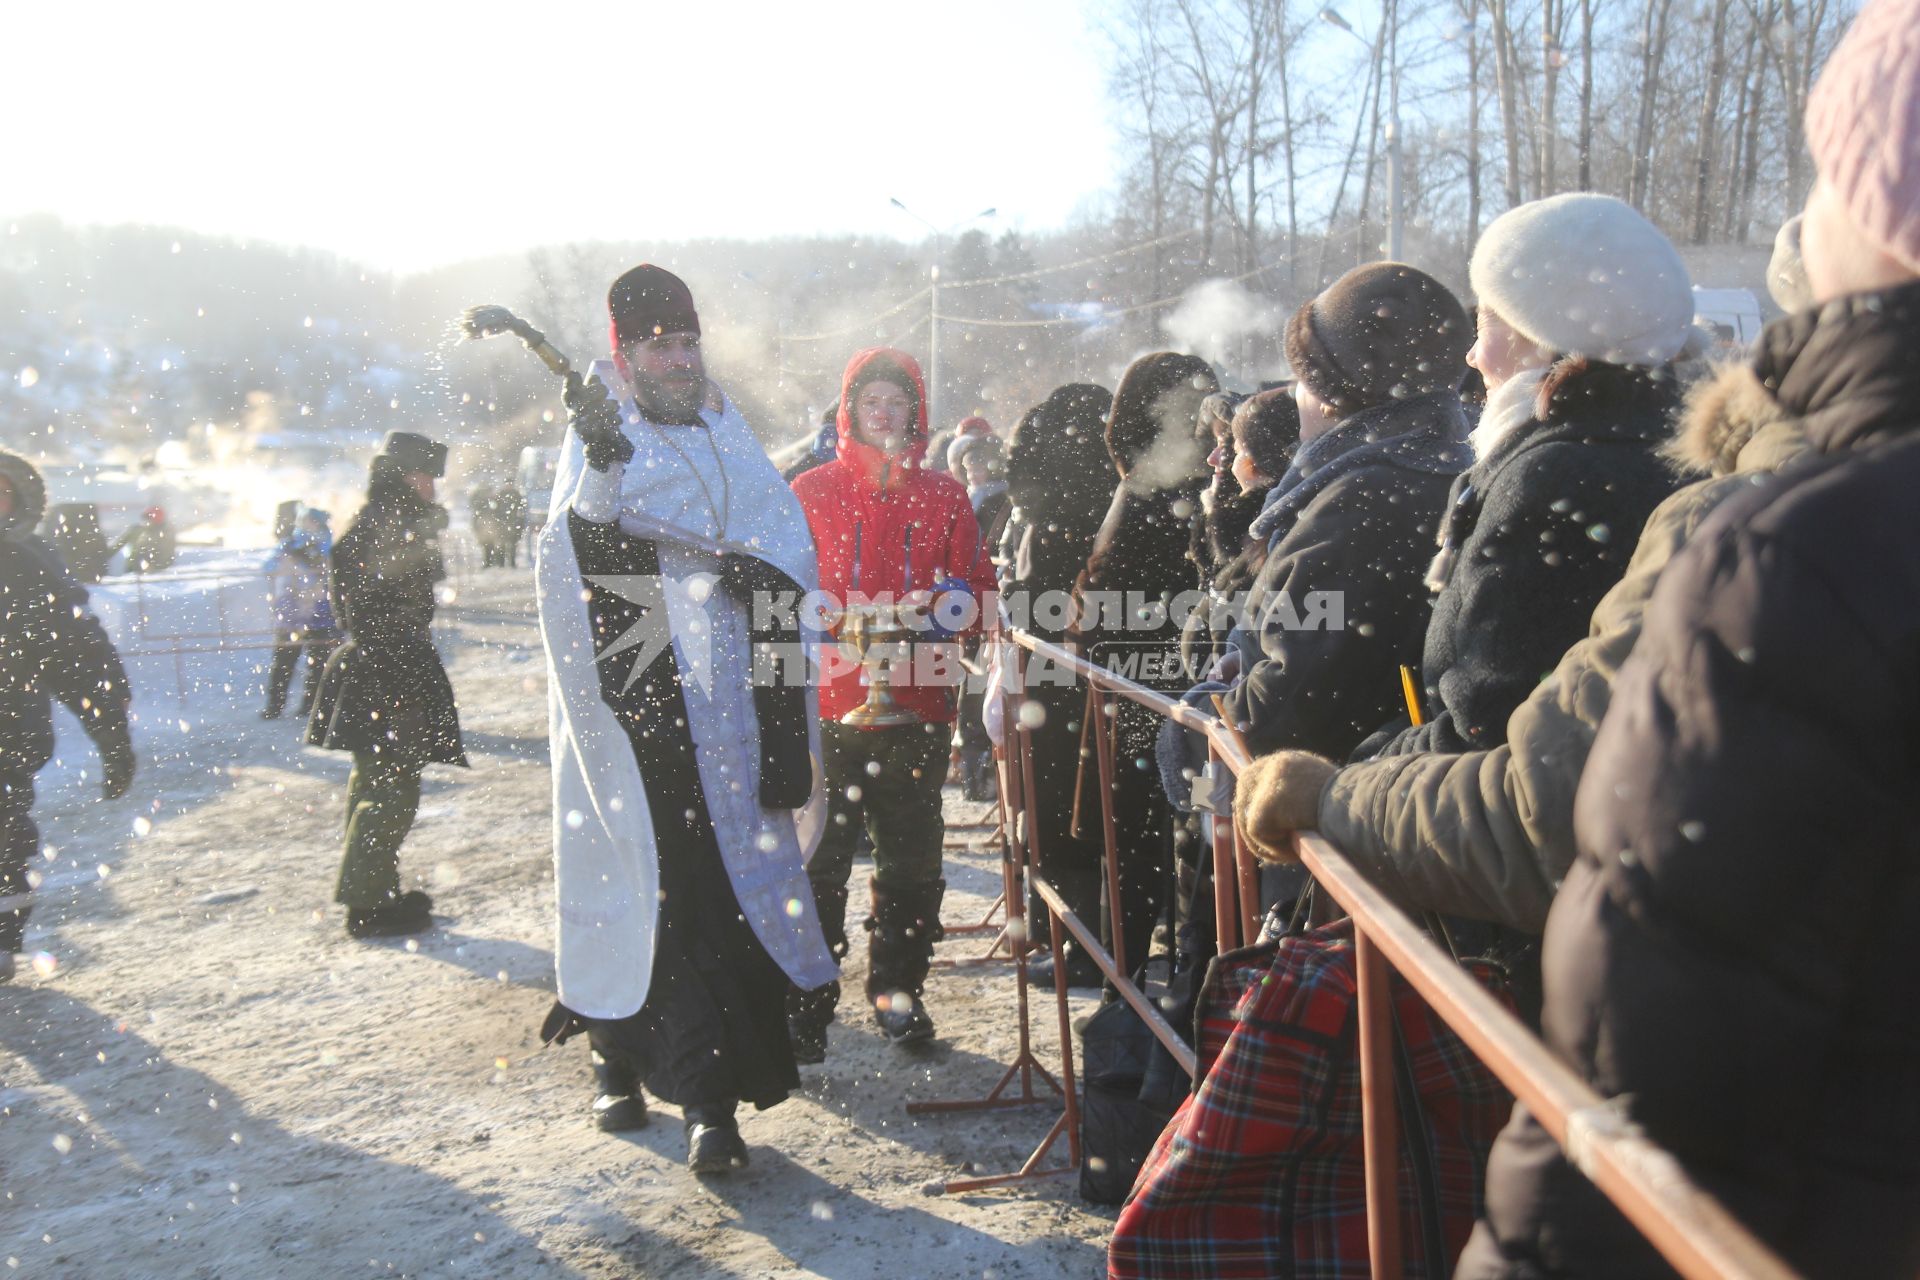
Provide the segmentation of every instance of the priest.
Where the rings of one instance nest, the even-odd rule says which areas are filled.
[[[803,665],[778,661],[805,652],[795,603],[816,587],[815,553],[799,505],[734,406],[704,373],[699,316],[687,285],[666,269],[644,264],[617,278],[608,294],[613,358],[568,378],[569,427],[538,554],[539,611],[548,664],[556,871],[558,1000],[543,1034],[550,1042],[586,1030],[596,1066],[596,1123],[612,1131],[646,1123],[642,1089],[681,1109],[694,1173],[721,1174],[748,1161],[734,1114],[740,1101],[765,1110],[799,1083],[784,1012],[787,984],[814,990],[836,979],[803,867],[823,814],[814,705]]]

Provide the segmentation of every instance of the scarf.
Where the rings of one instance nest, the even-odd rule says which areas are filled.
[[[1537,420],[1535,409],[1540,389],[1548,372],[1546,366],[1517,374],[1490,394],[1479,421],[1469,436],[1474,462],[1485,459],[1509,436]]]
[[[1388,466],[1408,471],[1442,475],[1456,475],[1470,460],[1462,440],[1466,421],[1457,395],[1449,391],[1382,405],[1355,413],[1300,448],[1284,476],[1270,490],[1265,504],[1248,533],[1267,542],[1270,549],[1277,546],[1309,503],[1338,479],[1370,466]]]

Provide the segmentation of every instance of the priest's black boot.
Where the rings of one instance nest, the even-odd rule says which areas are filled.
[[[602,1132],[627,1132],[644,1127],[648,1119],[647,1109],[636,1078],[630,1067],[608,1061],[596,1050],[590,1054],[597,1090],[592,1105],[594,1123]]]
[[[748,1166],[748,1153],[734,1117],[735,1103],[690,1104],[683,1109],[688,1143],[688,1169],[696,1175],[724,1174]]]
[[[818,1065],[824,1063],[827,1049],[827,1028],[834,1018],[835,1010],[841,991],[840,984],[836,981],[808,992],[790,988],[787,995],[786,1008],[791,1048],[796,1062],[801,1065]]]
[[[841,988],[837,980],[809,992],[789,987],[786,1004],[790,1041],[795,1061],[802,1066],[824,1064],[827,1046],[827,1027],[834,1019]],[[843,961],[849,950],[845,927],[848,892],[846,885],[814,882],[812,886],[817,914],[828,950],[836,962]]]

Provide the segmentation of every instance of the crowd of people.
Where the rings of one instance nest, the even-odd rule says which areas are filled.
[[[783,477],[703,363],[699,309],[685,281],[648,264],[610,288],[611,356],[566,379],[567,434],[535,565],[553,735],[557,998],[542,1036],[590,1042],[596,1123],[613,1131],[647,1124],[647,1094],[680,1108],[692,1171],[718,1175],[748,1162],[736,1110],[777,1105],[826,1054],[854,934],[867,935],[864,1004],[878,1034],[906,1050],[936,1036],[925,989],[944,898],[942,784],[990,799],[1008,733],[1025,734],[1024,806],[1052,885],[1128,974],[1158,951],[1203,968],[1214,936],[1199,739],[1130,701],[1088,726],[1084,686],[1035,657],[1017,683],[1004,629],[1018,627],[1227,721],[1255,756],[1230,801],[1237,839],[1270,867],[1260,886],[1276,940],[1317,925],[1293,833],[1319,830],[1402,907],[1495,973],[1518,1015],[1770,1245],[1808,1275],[1911,1276],[1920,1268],[1920,878],[1906,800],[1916,769],[1920,426],[1920,0],[1871,0],[1808,99],[1807,136],[1818,175],[1804,214],[1781,229],[1770,281],[1783,312],[1744,365],[1704,362],[1684,262],[1649,219],[1616,198],[1577,192],[1516,206],[1485,228],[1471,259],[1472,306],[1413,264],[1376,262],[1340,276],[1285,323],[1288,380],[1239,395],[1193,354],[1141,355],[1113,386],[1061,385],[1001,436],[975,416],[936,436],[919,362],[888,346],[854,353],[809,454]],[[431,902],[399,873],[427,765],[464,765],[457,703],[431,639],[446,447],[396,431],[372,463],[366,503],[340,539],[311,511],[268,566],[281,587],[265,717],[281,715],[303,655],[308,742],[353,755],[337,901],[355,938],[430,928]],[[51,756],[51,700],[70,706],[101,748],[109,797],[132,782],[127,678],[78,586],[29,534],[45,499],[26,460],[0,454],[0,981],[10,976],[30,903],[32,776]],[[1663,1274],[1663,1265],[1522,1105],[1474,1158],[1476,1215],[1448,1237],[1462,1277]],[[864,929],[849,928],[850,880],[862,849],[873,858]],[[1328,1213],[1293,1170],[1279,1215]],[[1166,1254],[1125,1274],[1203,1274],[1197,1262]],[[1069,983],[1099,983],[1091,957],[1068,950]],[[1090,734],[1110,734],[1114,765],[1104,785]]]

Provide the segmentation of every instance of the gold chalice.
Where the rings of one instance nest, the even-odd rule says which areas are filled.
[[[867,670],[867,695],[864,703],[841,717],[841,724],[863,728],[897,727],[921,723],[919,716],[898,706],[891,691],[890,661],[905,654],[910,631],[901,615],[901,607],[892,603],[848,604],[839,638]]]

